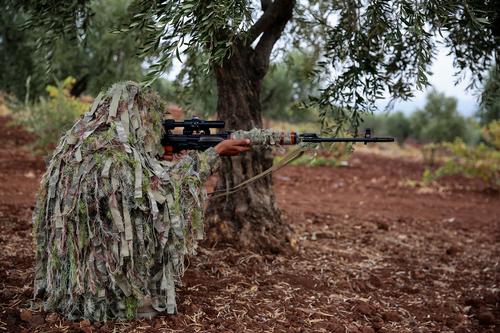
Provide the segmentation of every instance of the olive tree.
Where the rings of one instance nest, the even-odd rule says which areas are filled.
[[[469,0],[460,2],[448,0],[415,1],[407,0],[335,0],[331,1],[311,0],[263,0],[259,2],[247,0],[138,0],[129,7],[130,23],[123,33],[140,32],[143,55],[157,55],[147,81],[151,82],[169,67],[172,57],[202,59],[189,63],[198,65],[189,67],[187,83],[196,81],[198,75],[212,75],[216,80],[218,117],[222,118],[230,129],[249,129],[262,126],[261,86],[273,57],[281,57],[293,48],[307,50],[319,49],[320,57],[311,73],[311,80],[321,76],[321,91],[305,102],[305,106],[315,106],[319,111],[324,129],[337,129],[343,126],[356,127],[361,123],[363,114],[374,110],[374,100],[388,94],[394,99],[410,99],[414,91],[428,85],[428,76],[438,42],[435,36],[440,35],[440,39],[453,55],[459,77],[467,68],[472,73],[471,86],[481,82],[481,73],[493,64],[498,55],[500,21],[494,0],[481,1]],[[210,240],[220,242],[229,241],[267,251],[276,251],[284,248],[289,228],[282,220],[273,194],[271,176],[260,180],[235,194],[209,202],[207,222]],[[61,33],[85,35],[85,30],[92,28],[92,12],[89,0],[73,0],[62,2],[26,0],[21,4],[32,11],[32,24],[47,29],[47,44]],[[216,188],[220,190],[233,186],[259,173],[272,164],[270,152],[256,150],[243,156],[224,160]]]

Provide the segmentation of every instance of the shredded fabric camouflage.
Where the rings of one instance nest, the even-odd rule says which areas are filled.
[[[176,312],[175,287],[184,271],[184,256],[195,253],[197,241],[203,238],[203,182],[217,166],[217,155],[213,147],[202,153],[191,153],[175,162],[160,161],[157,157],[161,152],[160,138],[162,133],[161,123],[164,107],[157,95],[132,82],[113,85],[108,92],[99,94],[89,111],[61,138],[42,180],[33,217],[36,248],[35,296],[47,311],[56,311],[71,319],[105,320],[135,318],[138,308],[149,302],[156,311]]]
[[[301,151],[311,150],[318,147],[319,143],[309,142],[302,142],[300,138],[298,138],[296,132],[286,131],[282,131],[271,129],[264,129],[254,128],[248,131],[239,130],[232,133],[232,138],[237,139],[250,139],[252,146],[259,146],[260,149],[265,148],[273,148],[278,146],[293,145],[297,145]]]
[[[252,145],[256,145],[269,148],[274,146],[281,145],[288,145],[292,144],[293,140],[290,132],[277,131],[272,129],[264,129],[254,128],[249,131],[239,130],[232,133],[232,137],[236,139],[250,139]]]
[[[175,289],[185,269],[184,257],[196,253],[197,241],[203,239],[203,209],[206,196],[203,184],[206,179],[218,166],[219,158],[214,148],[210,148],[202,153],[192,152],[176,161],[169,162],[157,159],[162,153],[161,140],[164,105],[156,94],[132,82],[114,84],[108,92],[99,94],[90,109],[60,140],[42,180],[33,217],[36,252],[36,262],[34,287],[36,307],[61,313],[71,320],[84,319],[103,321],[110,319],[129,319],[137,317],[139,308],[149,307],[159,312],[177,313]],[[271,130],[254,129],[250,131],[236,131],[233,138],[249,138],[254,146],[269,147],[288,142],[291,136]],[[264,175],[281,166],[276,166],[256,178]]]

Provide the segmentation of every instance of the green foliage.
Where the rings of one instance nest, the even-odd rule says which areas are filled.
[[[427,101],[423,110],[418,110],[411,115],[410,120],[412,129],[411,130],[414,136],[418,141],[426,143],[433,142],[437,143],[454,141],[457,138],[466,138],[467,122],[458,112],[456,108],[457,102],[455,98],[445,96],[444,94],[433,91],[427,97]]]
[[[494,1],[469,1],[465,2],[447,1],[409,1],[405,0],[387,1],[361,1],[331,2],[331,5],[320,6],[315,14],[323,19],[318,22],[324,26],[325,58],[319,65],[332,76],[317,103],[326,106],[336,104],[340,106],[322,114],[324,120],[330,115],[341,125],[348,121],[355,129],[360,122],[363,111],[373,110],[374,101],[383,96],[387,90],[391,97],[405,99],[412,98],[415,87],[420,90],[429,84],[427,79],[436,46],[435,35],[440,35],[455,57],[455,63],[461,69],[468,68],[476,75],[493,64],[498,43],[498,32],[494,24],[498,22],[498,12]],[[329,19],[334,14],[338,14],[338,20]]]
[[[12,5],[7,4],[0,12],[0,62],[2,66],[0,73],[0,90],[22,97],[27,95],[26,82],[29,77],[30,79],[31,96],[38,96],[44,92],[44,86],[43,73],[37,64],[33,56],[35,52],[36,48],[34,44],[35,35],[32,31],[20,29],[20,25],[27,21],[26,15],[15,10]]]
[[[92,18],[92,29],[88,29],[84,44],[74,44],[75,55],[66,62],[59,61],[57,57],[64,57],[67,53],[65,43],[59,47],[54,55],[55,64],[61,63],[65,64],[66,68],[61,68],[59,73],[54,67],[54,73],[58,78],[79,73],[79,78],[88,77],[86,92],[95,95],[105,87],[109,86],[118,81],[139,81],[143,77],[141,65],[144,59],[136,55],[139,44],[137,40],[139,36],[135,33],[130,33],[119,35],[111,33],[112,29],[126,19],[127,11],[131,0],[92,1],[91,9],[95,14]],[[75,65],[75,68],[68,64]]]
[[[138,305],[139,305],[139,302],[135,296],[129,296],[125,298],[125,306],[126,318],[129,320],[133,319],[136,317]]]
[[[84,6],[84,2],[57,4],[57,8],[51,8],[51,3],[44,4],[28,1],[23,4],[8,1],[0,17],[0,58],[3,64],[7,64],[0,75],[0,88],[21,98],[26,95],[25,83],[30,77],[30,97],[34,99],[43,94],[46,85],[53,82],[53,77],[60,78],[74,76],[77,80],[71,94],[79,95],[83,92],[95,95],[104,87],[121,80],[139,80],[143,77],[141,65],[144,59],[137,56],[138,38],[137,34],[131,33],[120,35],[112,34],[111,30],[125,20],[131,0],[111,0],[103,2],[94,1]],[[78,32],[67,29],[63,32],[57,31],[64,24],[72,22],[70,18],[49,25],[49,20],[53,19],[53,15],[63,15],[80,8],[77,16],[72,17],[72,19],[87,15],[90,10],[93,14],[92,18],[81,22]],[[50,76],[45,73],[48,60],[50,65]],[[33,25],[31,29],[22,29],[27,24]],[[90,25],[92,29],[86,29],[83,24]],[[41,14],[33,12],[42,8]],[[51,40],[49,44],[42,42]],[[85,43],[80,41],[85,37]]]
[[[315,65],[317,54],[306,54],[296,51],[289,54],[283,60],[273,64],[262,82],[261,99],[263,114],[266,118],[293,123],[304,122],[316,120],[315,115],[311,110],[300,107],[300,102],[319,91],[319,84],[316,79],[311,79],[311,72]],[[153,86],[157,86],[159,81],[164,81],[159,85],[164,87],[168,85],[172,96],[168,99],[183,106],[187,113],[205,117],[213,115],[217,112],[217,84],[215,78],[201,71],[196,72],[196,75],[192,75],[193,71],[199,70],[204,59],[202,55],[188,57],[175,83],[170,83],[162,78],[154,82]]]
[[[427,79],[436,46],[435,36],[440,35],[454,57],[456,66],[460,70],[469,69],[480,82],[480,73],[491,67],[498,51],[500,21],[495,0],[458,2],[449,0],[441,1],[417,1],[401,0],[295,1],[291,0],[275,1],[265,8],[251,1],[239,0],[205,1],[192,0],[174,1],[136,0],[129,9],[130,23],[122,31],[128,35],[137,31],[142,55],[156,57],[146,82],[151,82],[169,67],[174,56],[178,58],[203,53],[201,69],[192,67],[191,77],[198,72],[214,70],[230,57],[241,55],[240,51],[262,38],[273,43],[255,49],[257,56],[264,57],[265,64],[277,39],[281,37],[281,26],[286,26],[283,45],[292,45],[304,50],[318,48],[321,56],[314,69],[316,76],[323,75],[321,94],[310,99],[310,105],[318,106],[324,129],[341,127],[346,123],[355,128],[360,124],[363,114],[374,109],[374,101],[388,91],[392,98],[411,99],[415,88],[420,89],[428,85]],[[23,1],[20,6],[29,12],[31,25],[48,32],[41,40],[52,41],[62,34],[84,38],[86,27],[92,27],[90,17],[95,11],[90,0],[83,1],[51,2]],[[293,18],[283,16],[285,6],[294,6]],[[281,47],[280,51],[287,52],[287,47]]]
[[[202,117],[207,117],[216,113],[218,96],[217,91],[217,84],[214,76],[203,70],[203,65],[207,60],[207,56],[202,52],[199,54],[189,54],[186,59],[174,85],[177,96],[175,102],[182,106],[185,111],[190,115],[194,115]]]
[[[385,114],[379,115],[370,115],[364,118],[362,127],[367,128],[371,128],[375,135],[386,135],[395,137],[397,142],[400,144],[402,144],[410,137],[412,133],[411,129],[412,125],[409,118],[405,114],[401,112],[393,112]]]
[[[497,150],[500,150],[500,120],[496,120],[496,121],[491,122],[488,126],[483,129],[482,135],[486,144],[490,147],[491,147]]]
[[[315,66],[318,54],[305,54],[299,51],[295,51],[288,54],[284,60],[273,65],[264,79],[262,85],[261,98],[263,113],[265,116],[274,120],[285,120],[292,123],[310,121],[315,118],[310,109],[300,108],[300,102],[315,94],[319,91],[319,83],[317,79],[312,78],[311,74]]]
[[[481,125],[486,125],[493,121],[500,119],[500,71],[497,64],[490,71],[481,96],[481,103],[480,108],[477,114]]]
[[[466,128],[465,133],[463,139],[466,144],[473,145],[480,143],[483,139],[482,138],[481,126],[480,125],[474,117],[468,117],[464,119],[466,123]]]
[[[167,69],[174,56],[181,60],[181,53],[196,53],[204,51],[205,57],[203,67],[208,68],[210,63],[218,63],[231,55],[233,44],[240,38],[239,33],[248,29],[251,22],[251,10],[248,1],[240,0],[203,1],[195,0],[185,0],[181,2],[170,0],[159,2],[144,0],[135,2],[131,9],[132,20],[129,26],[120,30],[123,32],[140,31],[142,45],[141,54],[145,56],[160,53],[159,60],[153,65],[146,81],[148,85]]]
[[[427,97],[427,101],[425,107],[421,110],[417,110],[408,116],[401,112],[389,113],[381,115],[371,115],[366,117],[363,123],[363,127],[368,128],[372,128],[375,134],[394,136],[400,144],[410,138],[420,143],[434,143],[451,142],[458,138],[460,138],[468,144],[477,144],[481,138],[480,128],[474,118],[465,118],[456,111],[456,100],[451,97],[446,97],[444,94],[433,91]]]
[[[80,101],[74,97],[70,95],[70,91],[75,81],[73,77],[69,77],[55,86],[48,85],[46,89],[49,95],[48,97],[40,97],[37,101],[33,102],[27,101],[23,103],[13,102],[9,105],[12,110],[16,122],[22,125],[26,129],[34,134],[36,138],[34,145],[35,150],[40,153],[46,153],[54,148],[62,134],[70,128],[78,117],[80,116],[88,109],[89,105]]]
[[[397,112],[388,117],[386,125],[388,133],[398,139],[398,142],[402,142],[411,135],[411,123],[409,119],[401,112]]]
[[[178,102],[178,98],[177,94],[176,87],[173,82],[163,78],[159,78],[159,79],[155,81],[152,87],[160,96],[163,100],[170,102]]]
[[[429,149],[442,149],[449,155],[443,164],[435,170],[428,169],[424,172],[423,179],[426,183],[432,181],[444,176],[449,175],[461,174],[468,177],[481,179],[486,182],[493,188],[500,189],[500,121],[494,121],[487,127],[483,129],[483,138],[485,142],[474,146],[466,145],[460,138],[451,143],[446,143],[428,148]]]

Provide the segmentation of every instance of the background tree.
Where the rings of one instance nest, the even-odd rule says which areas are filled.
[[[44,92],[44,77],[43,72],[40,67],[36,65],[36,59],[32,56],[35,52],[35,42],[36,36],[30,31],[18,28],[27,21],[27,16],[24,12],[18,11],[11,5],[6,5],[0,12],[0,62],[2,66],[0,73],[0,90],[13,94],[21,98],[25,97],[27,92],[26,88],[27,78],[31,76],[31,89],[32,95],[38,95]]]
[[[312,110],[300,108],[300,103],[306,100],[310,96],[318,95],[320,86],[317,80],[311,80],[311,73],[315,68],[318,54],[312,53],[304,53],[300,51],[292,51],[279,61],[271,65],[270,69],[264,78],[261,89],[261,103],[264,116],[275,120],[279,120],[294,123],[315,120],[315,116]]]
[[[393,136],[399,144],[403,144],[407,138],[413,135],[410,119],[402,112],[398,111],[385,114],[370,115],[364,118],[362,126],[364,128],[370,128],[374,130],[374,134],[378,135],[382,135]]]
[[[457,112],[457,100],[452,97],[446,97],[445,94],[434,91],[428,94],[426,103],[424,109],[415,111],[410,117],[411,131],[417,140],[424,143],[435,142],[435,143],[450,142],[457,138],[463,138],[466,136],[467,126],[465,119]]]
[[[395,113],[388,115],[386,123],[387,132],[390,133],[389,135],[396,137],[399,143],[403,143],[407,138],[411,136],[411,121],[401,112],[395,112]]]
[[[479,111],[478,111],[477,115],[481,124],[482,125],[486,125],[496,120],[500,120],[500,70],[497,63],[490,71],[487,79],[481,96],[482,100]]]
[[[122,80],[130,80],[137,81],[143,78],[142,65],[144,58],[137,57],[137,50],[139,46],[137,33],[131,33],[119,35],[112,33],[113,27],[125,21],[131,0],[109,0],[92,2],[91,9],[94,14],[92,18],[92,29],[87,29],[83,44],[69,37],[56,41],[53,51],[52,72],[58,79],[73,75],[77,80],[72,94],[78,95],[84,91],[95,96],[105,87]]]
[[[85,40],[80,36],[68,34],[55,37],[51,49],[41,48],[37,41],[41,41],[46,33],[45,29],[34,27],[25,30],[25,25],[29,23],[30,15],[14,3],[9,1],[5,2],[0,15],[0,58],[5,65],[0,74],[0,89],[12,93],[20,98],[24,98],[26,94],[26,83],[29,76],[30,97],[44,95],[46,84],[55,84],[56,79],[61,80],[70,76],[76,77],[77,81],[72,90],[72,94],[77,96],[84,92],[88,94],[96,95],[102,88],[120,80],[141,80],[143,76],[142,64],[145,60],[137,55],[137,50],[139,46],[136,33],[118,35],[112,33],[113,27],[126,19],[131,0],[110,0],[102,2],[97,1],[90,4],[90,9],[93,13],[92,20],[92,28],[85,32]],[[50,56],[51,73],[45,75],[45,59]]]
[[[207,75],[203,72],[202,64],[207,61],[204,54],[198,54],[196,55],[190,55],[184,62],[181,70],[173,84],[176,94],[172,100],[182,106],[183,110],[187,112],[186,116],[194,116],[205,117],[214,116],[217,111],[217,103],[218,97],[215,77]]]
[[[218,116],[225,120],[229,128],[249,129],[262,126],[261,86],[264,78],[269,69],[271,55],[286,52],[289,44],[305,50],[319,48],[320,58],[313,73],[323,73],[321,94],[309,100],[320,108],[320,115],[325,129],[336,128],[349,124],[356,129],[364,113],[374,109],[373,102],[387,91],[393,98],[411,98],[414,88],[422,88],[428,84],[427,77],[436,45],[435,35],[440,33],[454,58],[458,71],[469,68],[475,75],[490,67],[498,55],[500,23],[495,1],[423,1],[395,0],[302,1],[288,0],[261,1],[227,0],[214,1],[204,0],[163,1],[137,0],[130,8],[132,20],[126,32],[139,31],[145,55],[159,54],[148,78],[149,82],[169,67],[171,57],[203,55],[202,67],[204,72],[215,77],[218,97],[217,104]],[[217,241],[234,241],[263,250],[278,250],[289,229],[281,220],[271,188],[272,181],[268,176],[234,195],[211,202],[208,210],[210,239]],[[56,3],[27,0],[21,4],[31,12],[32,24],[50,32],[44,40],[50,44],[60,33],[81,35],[89,25],[92,10],[90,1],[78,0]],[[230,187],[270,166],[272,161],[268,152],[255,152],[223,162],[217,189]],[[477,74],[471,84],[475,84],[482,79]],[[197,75],[200,70],[189,72]]]

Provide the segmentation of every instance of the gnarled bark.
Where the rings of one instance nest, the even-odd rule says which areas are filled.
[[[247,35],[234,45],[232,54],[215,70],[218,90],[218,117],[226,121],[227,128],[248,130],[257,127],[262,127],[262,123],[260,95],[261,83],[269,67],[269,60],[274,45],[281,35],[287,22],[291,19],[295,0],[262,1],[263,14],[250,29]],[[210,242],[229,242],[240,247],[250,248],[257,251],[274,253],[287,251],[293,248],[291,228],[282,221],[273,193],[271,176],[266,176],[233,194],[210,201],[207,211],[208,237]],[[270,151],[254,150],[241,156],[225,159],[221,165],[219,179],[215,190],[224,190],[239,184],[272,166],[272,156]],[[258,40],[255,49],[249,45]]]
[[[271,176],[266,176],[237,192],[228,196],[218,198],[210,201],[207,210],[208,238],[210,242],[228,243],[262,252],[268,252],[275,253],[290,250],[291,228],[282,221],[279,210],[275,202]],[[218,104],[219,118],[226,120],[226,128],[248,130],[255,127],[262,127],[260,96],[260,86],[265,72],[257,62],[256,53],[252,48],[242,46],[235,51],[231,58],[225,61],[222,67],[216,69],[216,75],[219,95]],[[224,159],[221,166],[216,190],[223,190],[234,186],[272,166],[272,155],[270,151],[255,150],[241,156]]]

